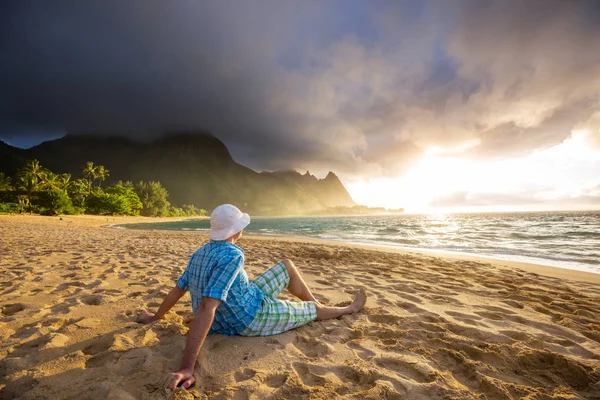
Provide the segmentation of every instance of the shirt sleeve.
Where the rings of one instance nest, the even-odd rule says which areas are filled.
[[[188,275],[189,277],[189,271],[190,269],[195,256],[195,255],[196,254],[192,255],[188,264],[188,265],[183,273],[177,281],[176,286],[183,290],[188,290],[189,280]]]
[[[221,300],[222,301],[226,301],[229,290],[237,277],[243,268],[243,256],[240,254],[226,259],[216,267],[211,275],[207,285],[202,293],[202,297],[209,297]]]

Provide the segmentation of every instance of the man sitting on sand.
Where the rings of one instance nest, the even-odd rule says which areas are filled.
[[[174,390],[179,384],[187,389],[195,382],[194,373],[195,362],[208,333],[219,333],[223,335],[266,336],[278,334],[301,326],[315,320],[326,320],[357,312],[363,308],[367,299],[365,291],[361,289],[348,307],[324,307],[313,295],[295,266],[290,260],[283,260],[251,282],[244,268],[244,251],[235,244],[242,236],[242,231],[250,222],[250,217],[233,205],[225,204],[216,208],[210,216],[210,242],[198,249],[192,256],[186,269],[155,314],[147,312],[140,316],[140,322],[149,323],[162,318],[189,289],[195,318],[188,335],[180,370],[172,374],[168,387]],[[285,288],[302,301],[296,302],[277,299],[278,294]]]

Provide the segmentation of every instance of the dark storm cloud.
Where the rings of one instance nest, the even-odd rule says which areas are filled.
[[[559,143],[568,137],[572,128],[591,120],[600,107],[600,13],[596,1],[528,1],[280,2],[179,2],[148,1],[5,1],[0,18],[0,137],[15,140],[17,136],[39,137],[44,132],[119,134],[147,140],[169,129],[198,127],[212,131],[228,145],[236,159],[258,169],[303,168],[340,171],[349,176],[398,174],[430,146],[456,147],[467,141],[480,143],[464,151],[474,157],[504,157]]]

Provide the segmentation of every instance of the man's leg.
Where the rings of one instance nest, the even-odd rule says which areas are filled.
[[[290,279],[289,283],[287,287],[288,291],[293,295],[304,301],[311,301],[315,302],[318,307],[321,306],[320,302],[314,297],[307,285],[303,279],[300,273],[291,260],[286,259],[281,262],[286,268],[288,272]]]
[[[302,278],[300,273],[291,261],[286,259],[263,273],[253,281],[266,296],[257,315],[250,325],[240,334],[244,336],[268,336],[284,332],[298,327],[315,320],[323,320],[332,319],[360,311],[365,306],[367,299],[365,291],[361,289],[356,294],[352,303],[346,307],[329,307],[321,305],[312,294],[310,290]],[[278,300],[276,296],[285,288],[303,302],[292,302],[285,300]]]
[[[324,320],[337,318],[341,316],[351,314],[359,311],[365,306],[367,298],[366,293],[364,289],[360,289],[356,294],[354,300],[349,306],[345,307],[331,307],[323,306],[316,302],[317,320]]]
[[[367,297],[364,290],[358,291],[354,300],[348,307],[328,307],[317,304],[311,301],[292,302],[285,300],[279,300],[269,296],[265,297],[265,301],[261,304],[261,308],[252,322],[245,330],[239,333],[241,336],[268,336],[278,334],[301,326],[313,321],[331,319],[356,312],[362,309],[366,303]]]

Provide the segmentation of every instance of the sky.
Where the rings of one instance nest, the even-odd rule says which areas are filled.
[[[404,207],[408,212],[579,209],[600,209],[600,2],[571,0],[305,1],[252,1],[236,2],[128,0],[48,1],[12,0],[0,4],[0,139],[23,148],[67,134],[121,135],[138,140],[151,140],[170,130],[191,129],[209,130],[227,145],[235,160],[257,170],[294,169],[324,177],[330,169],[338,174],[354,199],[361,204],[391,208]]]

